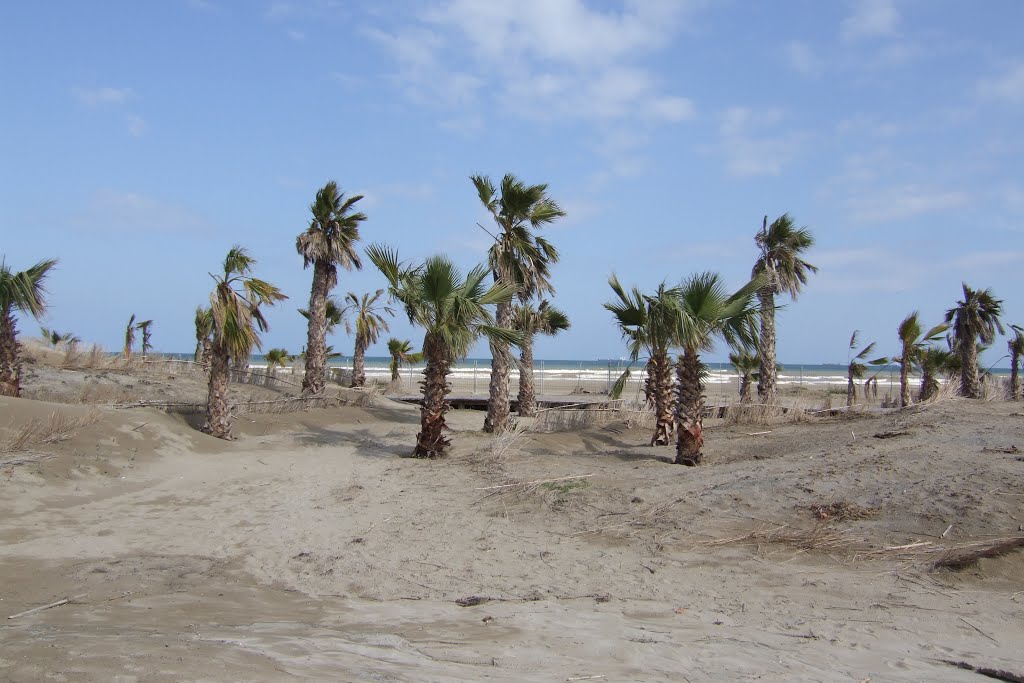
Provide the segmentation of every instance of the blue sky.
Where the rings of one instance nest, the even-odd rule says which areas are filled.
[[[938,0],[598,2],[567,0],[392,2],[242,2],[183,0],[179,2],[5,3],[0,11],[0,250],[15,269],[54,255],[61,263],[52,278],[49,325],[117,349],[128,315],[154,319],[157,350],[186,351],[193,347],[193,309],[208,298],[211,272],[232,244],[241,242],[258,258],[257,274],[278,284],[292,298],[271,312],[266,345],[301,351],[311,275],[293,249],[317,187],[335,178],[347,192],[364,194],[364,243],[387,242],[409,259],[444,251],[466,267],[482,260],[489,238],[474,224],[486,221],[467,176],[513,172],[527,182],[546,182],[569,216],[545,232],[563,255],[554,272],[558,303],[573,319],[573,330],[537,344],[540,359],[617,357],[625,351],[606,311],[609,273],[647,288],[703,270],[719,270],[736,287],[750,274],[761,217],[789,212],[818,238],[809,260],[821,268],[802,297],[779,315],[779,359],[784,363],[844,362],[852,329],[894,352],[897,323],[914,308],[931,324],[959,297],[961,279],[1005,298],[1005,321],[1024,323],[1020,273],[1024,257],[1024,52],[1020,40],[1024,6],[1019,0],[991,0],[982,5]],[[381,288],[383,278],[368,264],[362,272],[342,274],[337,294]],[[398,317],[392,331],[417,343],[422,337]],[[1001,339],[985,358],[994,363],[1006,349]],[[341,334],[331,343],[350,354],[351,339]]]

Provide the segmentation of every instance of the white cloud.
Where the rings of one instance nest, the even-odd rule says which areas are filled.
[[[754,110],[746,107],[731,107],[722,114],[719,128],[720,138],[717,150],[725,159],[728,172],[734,176],[742,177],[780,174],[785,166],[798,156],[809,135],[795,131],[780,131],[776,128],[785,119],[781,109]]]
[[[903,131],[903,127],[895,123],[883,121],[875,116],[859,113],[851,117],[840,121],[836,126],[836,131],[842,134],[863,133],[876,137],[892,137]]]
[[[840,34],[845,41],[852,41],[890,36],[895,33],[900,20],[900,16],[891,0],[857,0],[853,13],[842,20],[840,27]]]
[[[76,86],[71,88],[71,95],[81,104],[92,107],[107,105],[114,105],[123,103],[132,96],[132,88],[126,88],[100,87],[98,88],[85,88]]]
[[[971,200],[971,194],[960,190],[937,190],[910,184],[896,187],[889,187],[872,192],[864,190],[859,197],[852,198],[847,201],[847,208],[856,222],[883,222],[908,218],[919,215],[959,208],[968,204]]]
[[[294,29],[289,29],[286,33],[289,38],[294,41],[299,42],[304,41],[306,37],[305,33],[301,31]]]
[[[143,135],[147,128],[146,121],[140,116],[133,114],[127,114],[128,132],[134,137],[139,137]]]
[[[221,11],[221,8],[217,5],[207,0],[187,0],[187,4],[194,9],[205,12],[212,13],[217,13]]]
[[[103,189],[96,192],[86,207],[71,220],[72,224],[81,228],[103,231],[145,233],[159,232],[164,233],[199,232],[209,228],[206,222],[183,207],[137,193],[115,190]]]
[[[811,47],[806,43],[799,41],[790,41],[785,48],[785,53],[791,67],[800,74],[810,77],[817,76],[822,73],[824,66],[823,60],[816,56]]]
[[[983,80],[979,83],[978,90],[981,95],[987,98],[1004,100],[1015,103],[1024,101],[1024,63],[1019,63],[1009,68],[1004,74],[997,77]]]

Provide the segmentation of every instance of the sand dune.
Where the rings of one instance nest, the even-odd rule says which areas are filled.
[[[61,414],[84,422],[65,439],[0,456],[0,616],[80,595],[67,605],[6,621],[0,635],[0,664],[9,680],[278,680],[289,677],[360,681],[597,680],[605,681],[816,680],[978,680],[978,674],[942,662],[952,660],[1021,673],[1023,552],[982,560],[958,572],[930,567],[946,548],[1021,535],[1024,461],[1010,446],[1024,447],[1024,419],[1020,405],[950,400],[904,412],[765,427],[712,425],[703,467],[685,468],[661,462],[672,450],[646,447],[647,432],[618,422],[562,433],[523,433],[498,450],[479,430],[482,412],[452,413],[454,453],[441,461],[405,460],[418,427],[417,408],[380,399],[372,406],[239,416],[237,442],[222,442],[198,433],[185,418],[156,411],[0,399],[0,443],[7,443],[27,422]]]

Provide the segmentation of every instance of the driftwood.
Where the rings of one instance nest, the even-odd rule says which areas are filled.
[[[938,660],[948,665],[961,669],[971,671],[992,679],[1003,681],[1010,683],[1024,683],[1024,675],[1017,674],[1012,672],[986,667],[973,665],[964,661],[950,660]]]
[[[931,565],[933,569],[945,568],[955,570],[963,569],[977,562],[979,559],[997,557],[1018,549],[1024,548],[1024,535],[974,543],[963,546],[951,548],[942,553]]]
[[[83,597],[88,594],[82,594],[68,598],[65,598],[57,601],[21,612],[7,617],[9,619],[13,619],[64,605]]]

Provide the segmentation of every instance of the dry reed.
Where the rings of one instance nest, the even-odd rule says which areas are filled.
[[[54,412],[45,420],[34,418],[19,428],[15,432],[7,441],[0,444],[0,452],[9,453],[30,450],[34,447],[42,445],[59,443],[72,437],[79,429],[97,423],[100,418],[100,413],[94,409],[80,417],[70,417],[61,413]]]

